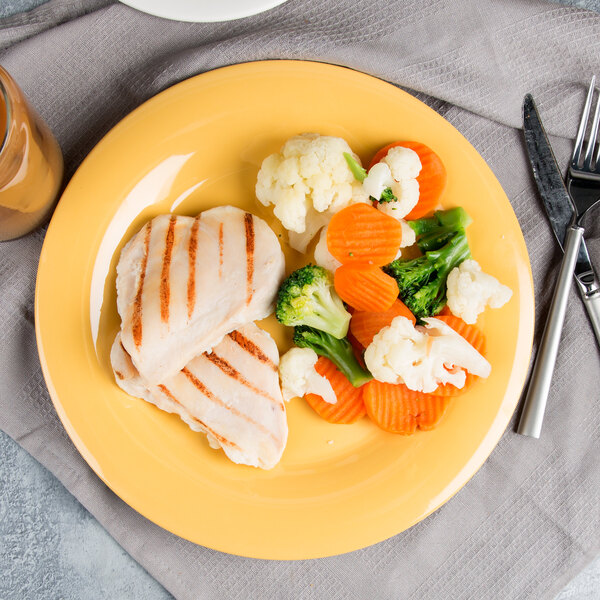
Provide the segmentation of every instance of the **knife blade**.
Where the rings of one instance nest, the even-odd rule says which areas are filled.
[[[563,248],[567,228],[572,218],[574,210],[573,202],[566,188],[561,174],[535,104],[531,95],[527,95],[524,100],[523,111],[525,139],[535,178],[552,228],[559,245]],[[592,265],[585,240],[582,238],[576,262],[574,275],[580,295],[588,312],[598,344],[600,345],[600,325],[596,301],[600,295],[600,284]]]
[[[550,144],[544,129],[532,96],[529,94],[525,96],[523,107],[523,123],[526,146],[534,177],[546,210],[550,223],[562,248],[566,231],[575,211],[575,206],[567,190]]]

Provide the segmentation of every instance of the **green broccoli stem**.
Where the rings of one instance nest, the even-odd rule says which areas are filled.
[[[439,227],[417,238],[417,244],[422,253],[438,250],[448,243],[457,231],[456,228],[448,226],[449,227]]]
[[[298,346],[304,348],[311,348],[319,355],[327,358],[332,361],[354,387],[360,387],[369,381],[373,378],[369,371],[362,367],[354,354],[353,348],[347,338],[338,339],[323,331],[307,326],[299,326],[295,328],[294,337],[294,343]]]
[[[463,230],[473,221],[462,207],[457,207],[446,211],[436,211],[433,217],[420,219],[413,221],[409,221],[409,224],[417,236],[417,244],[420,250],[424,253],[441,248],[448,242],[457,231]]]
[[[413,294],[404,298],[404,302],[419,320],[439,313],[446,304],[446,283],[449,272],[470,256],[470,252],[467,239],[464,230],[459,230],[444,247],[434,251],[427,252],[426,257],[428,262],[433,265],[436,272],[436,276]]]
[[[424,256],[407,261],[399,259],[384,267],[384,271],[396,279],[398,285],[400,297],[414,315],[420,319],[437,314],[446,303],[446,283],[447,277],[451,270],[470,257],[470,250],[464,229],[458,229],[450,238],[443,247],[426,252]]]
[[[344,152],[343,155],[347,163],[349,168],[356,180],[362,183],[367,176],[367,172],[350,153]]]
[[[470,257],[470,250],[466,234],[463,230],[458,230],[442,248],[426,252],[427,259],[432,262],[438,274],[438,277],[442,277],[444,281],[451,270]]]
[[[447,210],[434,211],[434,217],[423,218],[411,221],[407,221],[417,236],[425,235],[435,231],[440,228],[447,228],[454,231],[468,227],[471,223],[472,219],[462,207],[457,207]]]

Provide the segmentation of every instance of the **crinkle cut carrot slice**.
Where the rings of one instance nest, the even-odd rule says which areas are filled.
[[[379,267],[361,264],[354,265],[343,265],[336,270],[334,276],[334,288],[342,300],[358,311],[384,311],[390,308],[398,296],[399,292],[396,280],[382,271]]]
[[[373,380],[364,386],[364,401],[367,413],[371,419],[382,429],[389,432],[404,435],[412,435],[418,427],[423,430],[431,430],[437,425],[445,413],[450,401],[449,397],[434,396],[410,390],[403,384],[390,384]]]
[[[392,305],[388,310],[375,312],[373,311],[354,311],[350,324],[350,331],[359,343],[365,348],[372,343],[373,337],[385,327],[389,326],[396,316],[403,316],[411,320],[414,326],[416,319],[412,313],[401,300],[396,299]]]
[[[330,253],[343,264],[364,263],[379,266],[386,265],[394,259],[402,241],[402,228],[400,222],[365,203],[358,203],[349,206],[334,214],[327,228],[327,245]]]
[[[315,394],[308,394],[304,397],[308,403],[319,415],[330,423],[341,424],[351,424],[363,417],[366,413],[363,397],[363,387],[355,388],[330,360],[320,356],[315,366],[318,373],[328,379],[331,384],[338,401],[334,404],[327,403],[319,396]]]

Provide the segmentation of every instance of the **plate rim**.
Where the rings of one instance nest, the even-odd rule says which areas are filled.
[[[268,552],[238,554],[226,548],[195,541],[181,532],[164,525],[147,511],[138,509],[127,498],[129,494],[113,484],[104,477],[94,458],[71,423],[54,387],[44,352],[39,314],[40,308],[40,273],[47,251],[48,235],[52,230],[54,216],[50,223],[41,251],[35,286],[35,321],[36,343],[44,378],[54,407],[69,437],[85,461],[112,492],[138,513],[163,529],[192,542],[215,550],[249,558],[276,560],[300,560],[333,556],[364,548],[392,537],[408,529],[426,518],[447,502],[466,485],[479,470],[494,450],[506,430],[517,407],[527,376],[528,368],[523,368],[520,380],[516,386],[519,390],[510,406],[510,410],[500,416],[500,409],[470,460],[452,481],[453,491],[432,505],[428,511],[408,526],[391,532],[384,537],[378,536],[366,542],[361,541],[346,545],[345,549],[334,552],[313,552],[309,555],[293,556],[276,556]],[[527,338],[527,365],[530,361],[533,344],[533,330],[535,315],[535,301],[531,262],[521,229],[511,204],[497,178],[485,160],[463,134],[441,115],[417,98],[390,82],[346,66],[322,61],[290,59],[271,59],[267,60],[242,62],[221,67],[197,74],[178,82],[149,98],[114,124],[93,147],[75,171],[60,197],[66,195],[77,181],[77,175],[108,142],[116,130],[121,128],[140,111],[163,95],[172,93],[175,88],[187,86],[193,80],[225,70],[250,69],[267,65],[308,65],[320,69],[332,69],[351,73],[353,77],[369,79],[393,88],[401,94],[405,94],[445,121],[466,143],[482,164],[489,172],[507,200],[520,233],[520,238],[527,257],[527,282],[530,293],[529,314],[522,320],[527,326],[524,334]],[[468,474],[463,474],[468,464]],[[506,401],[502,401],[502,409]]]
[[[254,0],[254,7],[248,9],[232,11],[222,13],[218,12],[212,15],[206,15],[201,7],[194,5],[190,7],[189,11],[185,14],[175,11],[169,9],[170,3],[163,3],[158,7],[153,3],[149,8],[147,0],[118,0],[122,3],[135,10],[157,17],[165,19],[183,22],[198,23],[215,23],[232,21],[257,15],[272,9],[288,1],[289,0]]]

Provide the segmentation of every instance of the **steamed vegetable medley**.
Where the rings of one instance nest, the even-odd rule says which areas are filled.
[[[280,153],[265,158],[258,176],[256,193],[261,204],[274,206],[274,214],[289,232],[290,246],[304,253],[314,239],[314,262],[290,274],[279,289],[276,316],[280,323],[294,328],[294,347],[281,358],[280,375],[284,400],[302,396],[318,414],[331,423],[352,423],[367,414],[381,428],[392,433],[407,434],[436,427],[453,397],[463,392],[478,378],[488,378],[492,368],[483,355],[484,339],[475,322],[486,308],[500,308],[511,298],[511,290],[483,271],[471,254],[467,232],[472,220],[462,207],[440,208],[447,175],[442,161],[430,148],[418,142],[397,142],[379,150],[366,170],[344,139],[305,133],[286,141]]]

